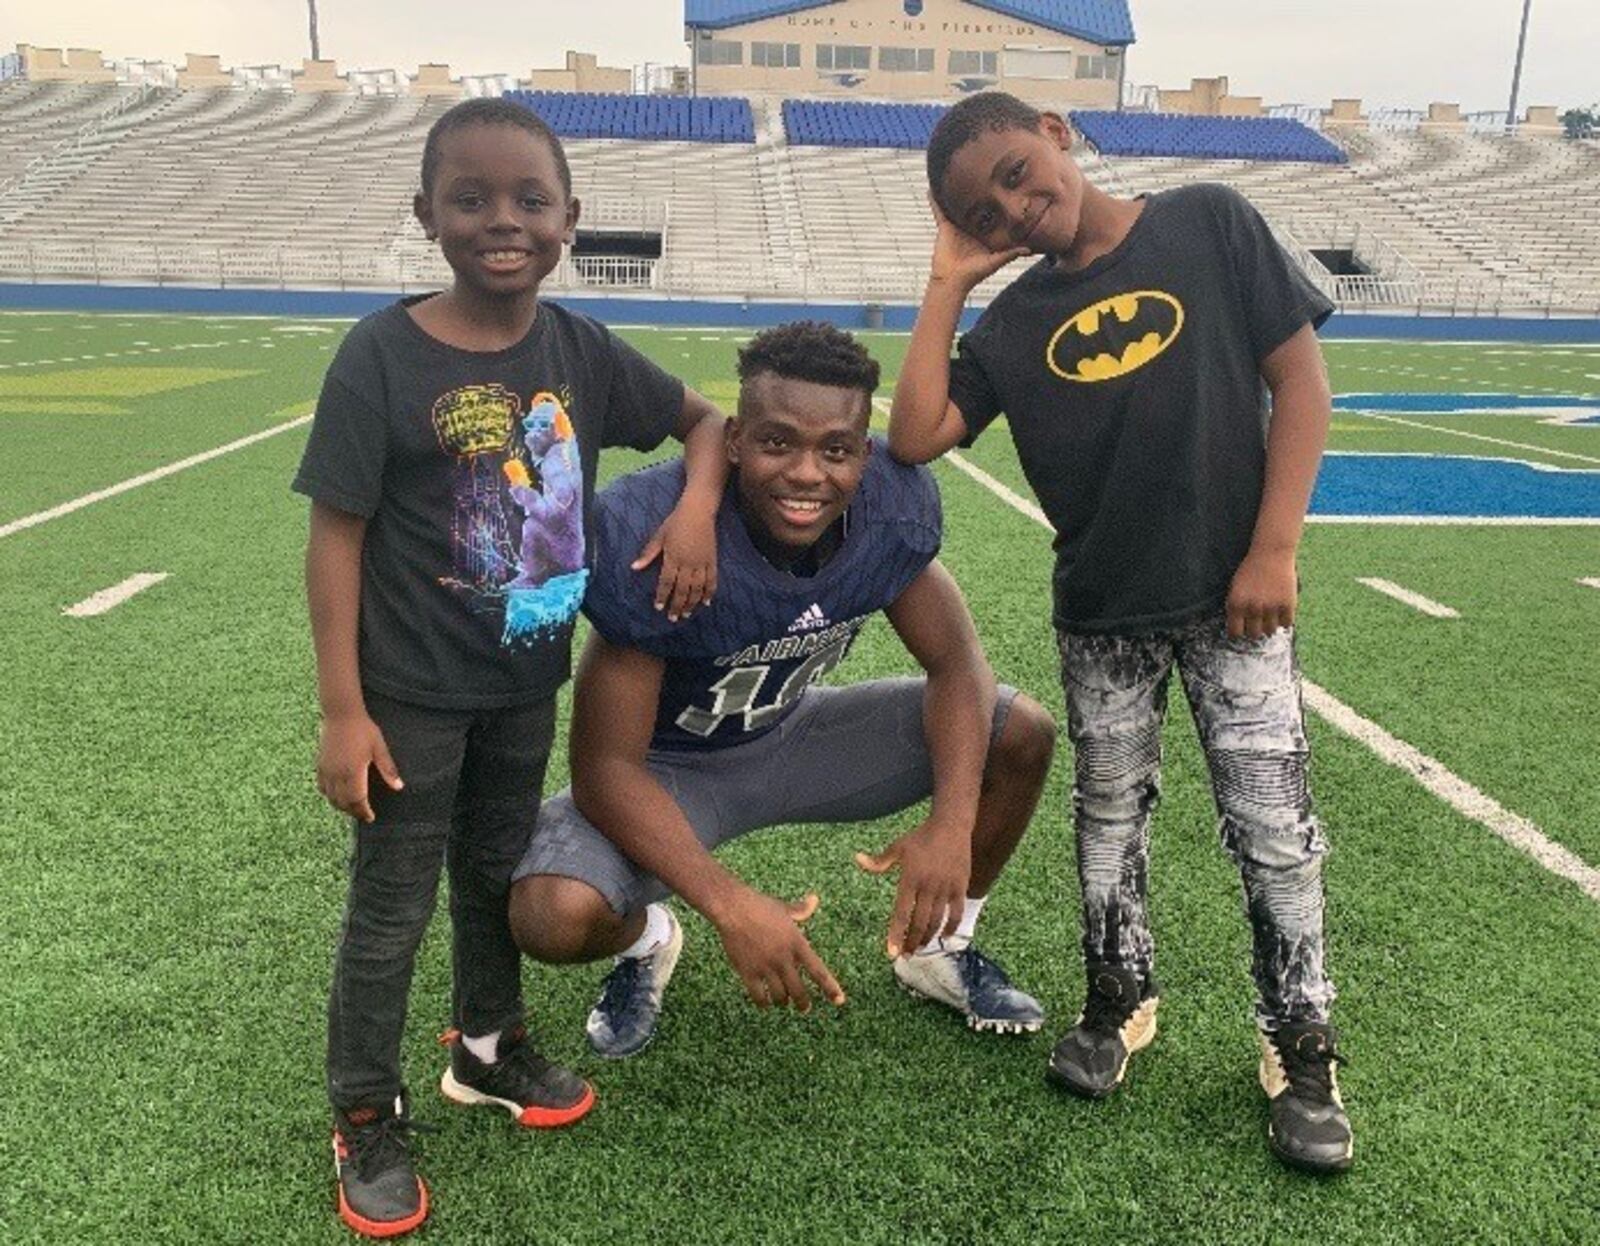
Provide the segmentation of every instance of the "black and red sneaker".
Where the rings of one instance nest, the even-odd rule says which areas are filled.
[[[441,1092],[454,1102],[469,1105],[492,1105],[504,1108],[524,1127],[551,1128],[572,1124],[587,1114],[595,1103],[595,1093],[588,1081],[543,1057],[530,1042],[524,1025],[502,1032],[497,1044],[497,1060],[492,1064],[480,1060],[467,1048],[458,1031],[449,1031],[440,1038],[450,1049],[450,1063],[441,1080]]]
[[[409,1119],[408,1103],[403,1093],[392,1104],[366,1105],[335,1113],[333,1143],[338,1189],[338,1208],[341,1219],[357,1233],[372,1238],[392,1237],[411,1231],[426,1219],[428,1212],[428,1191],[414,1169],[409,1149],[410,1137],[419,1127]]]

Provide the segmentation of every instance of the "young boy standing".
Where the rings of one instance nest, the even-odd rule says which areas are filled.
[[[428,1189],[415,1170],[400,1053],[416,952],[432,913],[441,870],[448,868],[453,952],[452,1022],[440,1092],[456,1103],[504,1108],[524,1127],[555,1127],[578,1121],[595,1103],[591,1086],[537,1051],[525,1026],[520,959],[506,912],[512,874],[535,827],[556,718],[555,695],[569,673],[572,628],[591,575],[589,511],[600,447],[625,444],[647,451],[673,433],[685,442],[686,485],[681,502],[636,563],[659,550],[663,563],[652,604],[670,619],[696,608],[714,589],[715,517],[726,475],[721,416],[712,405],[591,319],[540,299],[540,287],[572,240],[580,209],[560,140],[535,114],[506,100],[479,98],[461,102],[436,120],[425,142],[415,214],[454,272],[449,289],[392,303],[353,327],[328,370],[294,488],[312,499],[306,575],[323,720],[317,767],[318,790],[354,819],[348,895],[329,994],[327,1072],[340,1217],[360,1235],[388,1238],[413,1230],[428,1217]]]
[[[1110,197],[1087,182],[1071,157],[1068,123],[1001,93],[981,93],[952,106],[931,137],[927,166],[938,231],[930,278],[894,399],[889,442],[897,457],[922,463],[974,438],[1004,411],[1025,473],[1055,531],[1054,609],[1075,765],[1074,803],[1088,990],[1082,1016],[1051,1053],[1049,1079],[1075,1094],[1100,1099],[1120,1084],[1130,1055],[1153,1040],[1158,999],[1146,900],[1150,819],[1159,799],[1160,735],[1170,671],[1177,665],[1209,765],[1223,845],[1240,868],[1253,937],[1262,1084],[1271,1101],[1270,1146],[1284,1162],[1322,1173],[1349,1167],[1352,1137],[1333,1073],[1338,1054],[1327,1014],[1335,991],[1324,970],[1322,860],[1328,847],[1312,811],[1292,628],[1297,603],[1296,548],[1326,437],[1331,401],[1315,329],[1333,308],[1296,270],[1251,205],[1226,187],[1199,184],[1128,201]],[[964,300],[978,283],[1024,253],[1043,256],[993,302],[949,358]]]

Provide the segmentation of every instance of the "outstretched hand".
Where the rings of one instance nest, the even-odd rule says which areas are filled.
[[[952,936],[960,924],[971,867],[970,834],[959,828],[944,827],[930,820],[892,842],[880,854],[855,853],[855,861],[863,871],[881,875],[898,869],[900,873],[895,903],[888,927],[886,950],[891,959],[913,952],[940,936]]]
[[[1014,247],[996,251],[952,224],[930,192],[928,200],[937,228],[930,273],[932,281],[945,282],[964,290],[970,290],[1011,262],[1029,254],[1027,247]]]
[[[752,1003],[761,1008],[792,1006],[799,1012],[808,1013],[813,1003],[806,979],[813,982],[827,1000],[837,1006],[845,1004],[845,994],[832,973],[816,953],[799,927],[817,911],[819,903],[816,893],[809,893],[800,900],[786,903],[747,887],[716,924],[729,962],[741,980]]]

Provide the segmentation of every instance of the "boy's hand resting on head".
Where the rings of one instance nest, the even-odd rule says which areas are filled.
[[[369,770],[376,770],[385,784],[394,792],[405,786],[389,751],[381,730],[371,717],[364,713],[323,719],[316,774],[318,790],[335,808],[369,825],[376,819],[369,798]]]
[[[1293,625],[1297,606],[1298,587],[1294,552],[1259,551],[1252,549],[1238,567],[1233,577],[1226,602],[1227,631],[1230,637],[1236,639],[1258,639]]]
[[[937,231],[930,271],[930,280],[965,290],[970,290],[1011,262],[1029,254],[1027,247],[1016,247],[995,251],[953,224],[930,194],[929,202],[937,227]]]
[[[887,952],[890,959],[913,953],[937,937],[954,934],[962,917],[971,864],[971,836],[968,830],[959,826],[944,826],[929,819],[913,831],[894,840],[877,856],[860,851],[854,856],[858,866],[869,873],[884,874],[897,868],[901,870],[896,899],[888,930]]]
[[[751,1001],[758,1007],[793,1005],[801,1014],[809,1011],[813,1003],[804,978],[812,980],[827,1000],[837,1006],[845,1004],[844,991],[798,927],[817,910],[817,897],[811,892],[801,901],[787,904],[750,887],[741,887],[735,899],[717,918],[715,923],[729,961],[741,980]]]
[[[655,609],[666,611],[671,622],[686,618],[698,607],[711,604],[717,584],[715,513],[705,514],[681,506],[674,509],[641,550],[631,565],[633,571],[641,571],[659,557],[661,564],[654,599]]]

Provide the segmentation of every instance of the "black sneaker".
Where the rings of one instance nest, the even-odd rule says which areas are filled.
[[[1343,1062],[1337,1050],[1335,1030],[1325,1023],[1308,1022],[1282,1026],[1273,1034],[1260,1033],[1263,1054],[1259,1068],[1259,1080],[1270,1101],[1269,1143],[1274,1154],[1285,1163],[1314,1174],[1342,1173],[1352,1165],[1353,1135],[1338,1089],[1335,1066]]]
[[[1003,969],[971,944],[959,949],[924,952],[897,958],[893,963],[893,973],[900,985],[911,994],[945,1004],[965,1016],[969,1027],[977,1031],[1020,1034],[1037,1032],[1044,1024],[1044,1013],[1038,1001],[1013,985]]]
[[[644,957],[619,958],[604,981],[601,996],[587,1018],[586,1031],[590,1045],[596,1053],[606,1058],[619,1059],[634,1055],[648,1045],[655,1035],[664,991],[682,950],[683,936],[681,925],[668,909],[671,930],[668,941]]]
[[[390,1105],[369,1105],[336,1112],[333,1143],[338,1189],[338,1210],[343,1221],[359,1234],[379,1239],[410,1232],[424,1221],[428,1213],[428,1192],[422,1180],[416,1175],[409,1150],[410,1134],[421,1128],[410,1120],[408,1103],[403,1093]]]
[[[1093,1099],[1106,1097],[1121,1083],[1131,1054],[1149,1045],[1156,1035],[1156,1012],[1160,996],[1153,980],[1141,983],[1136,970],[1105,964],[1087,965],[1088,989],[1085,1005],[1075,1026],[1055,1046],[1048,1061],[1047,1080],[1073,1094]]]
[[[444,1096],[460,1104],[500,1106],[510,1112],[521,1126],[551,1129],[576,1122],[589,1112],[595,1102],[595,1092],[588,1082],[542,1056],[528,1039],[526,1027],[519,1025],[499,1036],[496,1063],[485,1063],[472,1054],[456,1031],[444,1036],[450,1050],[450,1062],[439,1084]]]

